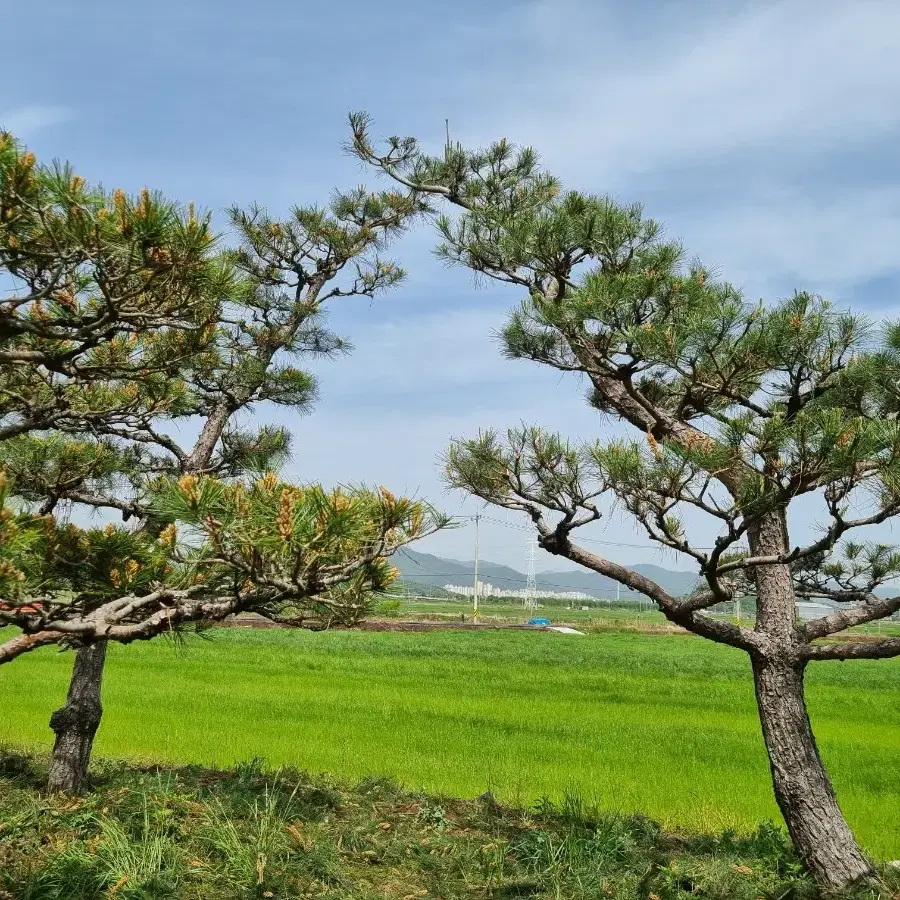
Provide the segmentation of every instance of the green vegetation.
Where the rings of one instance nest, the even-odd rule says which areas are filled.
[[[501,141],[481,152],[450,143],[433,158],[412,139],[388,138],[382,155],[370,143],[366,116],[352,115],[352,153],[393,181],[390,191],[353,190],[275,221],[260,207],[231,210],[229,235],[213,236],[207,218],[145,189],[135,197],[90,186],[66,166],[45,164],[0,132],[0,272],[9,284],[0,299],[0,624],[16,627],[0,645],[0,665],[23,655],[25,664],[0,673],[0,741],[44,752],[48,736],[39,724],[63,697],[70,662],[47,645],[76,651],[66,702],[49,719],[56,738],[48,768],[14,751],[0,756],[0,898],[221,896],[462,897],[741,897],[884,896],[900,878],[900,857],[897,679],[900,637],[879,624],[900,612],[900,598],[879,593],[900,577],[900,547],[844,538],[900,515],[900,322],[881,329],[807,292],[765,307],[713,277],[637,207],[563,189],[531,152]],[[635,430],[633,437],[578,444],[530,425],[453,440],[445,459],[448,485],[530,518],[542,548],[589,571],[589,591],[621,585],[655,603],[653,615],[631,605],[542,603],[544,614],[593,632],[583,637],[480,629],[423,636],[343,632],[378,606],[377,630],[411,629],[401,618],[464,619],[470,604],[441,594],[418,609],[384,593],[401,573],[386,557],[450,522],[424,503],[365,488],[286,484],[276,472],[291,449],[287,429],[237,427],[260,402],[303,412],[314,398],[314,379],[292,363],[348,349],[321,319],[331,299],[375,295],[400,281],[403,271],[381,255],[389,241],[419,217],[434,218],[444,259],[524,292],[502,335],[504,355],[583,375],[596,410]],[[577,530],[602,518],[603,496],[633,515],[654,542],[691,559],[698,574],[619,564],[578,543]],[[522,579],[506,568],[427,556],[402,572],[432,579],[489,576],[510,593]],[[101,750],[133,763],[107,764],[86,798],[108,643],[114,643]],[[790,534],[792,503],[816,494],[829,521],[806,547]],[[208,632],[217,621],[245,612],[308,630]],[[125,527],[82,528],[68,520],[73,506],[121,514]],[[491,598],[481,620],[511,623],[529,616],[513,597]],[[818,618],[797,622],[797,598],[835,600]],[[716,527],[709,543],[692,519],[699,511]],[[821,672],[823,660],[863,660],[862,665]],[[186,422],[200,427],[192,446],[177,443]],[[189,623],[214,641],[185,643]],[[793,843],[768,823],[779,809]],[[178,653],[144,640],[170,636]],[[741,597],[752,616],[732,618]]]
[[[570,637],[552,633],[482,632],[413,634],[224,629],[214,632],[212,643],[190,638],[183,653],[161,642],[110,648],[110,678],[104,695],[105,717],[96,748],[101,755],[225,766],[263,754],[272,765],[287,764],[352,780],[387,773],[409,787],[469,798],[490,788],[501,801],[527,805],[544,796],[559,802],[568,790],[607,811],[648,814],[668,828],[707,833],[731,827],[746,833],[768,818],[777,819],[754,703],[749,667],[741,652],[686,636],[654,636],[606,631],[602,636]],[[851,666],[812,665],[808,674],[811,713],[821,747],[849,819],[867,850],[883,860],[900,858],[900,765],[900,662],[860,661]],[[70,658],[44,648],[0,670],[0,742],[43,750],[48,745],[47,716],[65,694]]]
[[[85,798],[43,797],[35,787],[45,778],[40,761],[0,753],[0,816],[5,840],[0,847],[0,897],[34,900],[91,900],[98,897],[139,900],[323,897],[335,900],[391,900],[501,898],[630,900],[634,898],[745,900],[774,897],[810,900],[818,893],[792,853],[784,832],[766,823],[749,835],[673,836],[646,818],[617,816],[594,810],[571,797],[557,806],[544,801],[529,810],[501,807],[490,796],[472,801],[450,800],[422,792],[406,793],[388,778],[368,778],[352,785],[287,769],[267,773],[256,761],[229,770],[132,768],[110,762],[98,768],[98,788]],[[890,886],[882,892],[856,893],[854,897],[891,897]],[[887,869],[885,879],[900,885],[897,873]]]

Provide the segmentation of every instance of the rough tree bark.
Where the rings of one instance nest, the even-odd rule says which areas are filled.
[[[834,791],[818,750],[807,712],[804,690],[805,662],[800,658],[795,593],[788,564],[758,566],[754,571],[757,591],[757,629],[769,639],[765,653],[751,655],[758,710],[771,769],[776,799],[798,853],[819,882],[830,887],[843,887],[873,878],[875,872],[856,840],[838,804]],[[786,553],[790,544],[784,511],[774,511],[761,516],[747,532],[751,556],[772,556]]]
[[[794,844],[806,865],[824,885],[837,888],[871,879],[875,875],[872,865],[862,852],[839,806],[829,777],[821,759],[811,727],[805,702],[803,681],[805,664],[753,659],[753,667],[756,695],[764,739],[768,754],[776,799]]]
[[[190,454],[181,466],[184,473],[197,472],[208,466],[214,450],[224,431],[230,417],[235,411],[232,404],[221,401],[208,416],[193,448]]]
[[[48,789],[52,792],[80,794],[85,788],[94,738],[102,718],[101,690],[107,642],[100,642],[82,646],[76,653],[66,704],[54,712],[50,720],[50,727],[56,733],[48,780]]]

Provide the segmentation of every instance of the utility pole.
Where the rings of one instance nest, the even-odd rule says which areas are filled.
[[[529,543],[529,549],[527,575],[525,594],[523,605],[530,615],[536,607],[536,541],[532,539]]]
[[[478,573],[479,561],[479,524],[480,514],[476,514],[474,518],[475,524],[474,559],[474,575],[473,598],[473,618],[477,623],[478,615],[479,593],[479,577]]]

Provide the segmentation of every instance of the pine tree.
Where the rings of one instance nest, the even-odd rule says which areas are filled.
[[[369,598],[395,576],[384,560],[398,547],[446,523],[430,507],[380,491],[290,486],[272,472],[289,454],[289,433],[282,428],[241,429],[234,420],[264,400],[303,413],[315,398],[315,380],[291,363],[304,354],[335,355],[348,345],[321,325],[323,304],[341,297],[374,294],[399,282],[404,272],[378,253],[419,209],[417,202],[395,192],[372,194],[361,188],[335,197],[328,209],[296,208],[287,220],[275,221],[260,209],[230,211],[239,243],[222,251],[192,207],[184,211],[145,191],[136,199],[89,190],[69,169],[39,167],[8,138],[0,181],[11,231],[0,243],[15,249],[3,262],[17,288],[0,303],[0,425],[1,503],[14,492],[24,512],[2,503],[0,558],[0,622],[16,623],[23,633],[0,646],[0,663],[49,642],[78,648],[67,703],[50,720],[57,737],[50,771],[51,788],[72,791],[82,786],[102,710],[100,700],[106,642],[149,638],[189,622],[205,623],[245,609],[295,624],[355,623],[368,610]],[[60,504],[115,511],[133,526],[78,529],[53,518]],[[149,252],[133,234],[155,215],[159,218]],[[166,258],[165,281],[142,262],[148,254]],[[183,234],[200,230],[192,257],[178,249]],[[77,223],[58,241],[54,220]],[[186,445],[177,436],[199,422],[198,435]],[[55,300],[60,290],[69,290],[65,304]],[[19,210],[39,210],[30,221]],[[177,537],[186,525],[190,541]]]
[[[0,132],[0,266],[5,282],[0,311],[0,441],[36,430],[89,428],[94,422],[128,423],[166,409],[171,401],[166,376],[180,357],[193,351],[215,312],[215,300],[225,274],[211,250],[214,239],[207,216],[199,217],[146,190],[131,198],[119,189],[110,194],[89,185],[67,165],[42,166],[8,134]]]
[[[449,483],[494,504],[528,514],[544,548],[650,596],[669,620],[702,637],[742,649],[750,656],[759,713],[777,801],[801,858],[824,886],[839,887],[873,878],[873,869],[845,821],[815,742],[805,705],[804,674],[810,661],[900,656],[900,638],[857,642],[845,630],[900,611],[900,597],[883,598],[874,592],[900,572],[900,552],[881,543],[847,539],[854,530],[886,522],[900,513],[900,427],[897,420],[900,373],[900,325],[877,330],[865,320],[805,292],[770,306],[748,303],[736,288],[713,278],[636,206],[562,189],[557,180],[540,169],[535,154],[501,141],[485,151],[470,152],[448,143],[442,156],[430,157],[411,139],[390,138],[380,155],[370,141],[366,116],[352,116],[352,153],[387,174],[414,196],[447,202],[458,214],[437,216],[441,257],[487,277],[519,287],[525,296],[502,333],[504,354],[583,376],[591,385],[590,401],[601,414],[633,428],[635,439],[576,444],[535,427],[514,428],[504,438],[492,431],[452,442],[446,459]],[[674,597],[652,580],[594,553],[576,540],[577,530],[598,520],[607,497],[631,513],[653,541],[694,561],[701,586],[689,597]],[[791,505],[809,495],[817,499],[825,525],[807,544],[791,539]],[[711,606],[752,594],[757,610],[755,625],[749,628],[710,614]],[[798,621],[797,598],[824,598],[837,607],[833,613],[807,622]],[[715,524],[719,532],[712,548],[698,547],[684,512]]]

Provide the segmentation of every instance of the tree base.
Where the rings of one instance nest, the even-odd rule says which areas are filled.
[[[819,754],[807,713],[803,687],[804,667],[783,662],[754,660],[753,667],[758,707],[772,774],[775,796],[798,854],[822,886],[829,889],[841,889],[877,880],[875,869],[860,848],[839,806],[832,786]]]
[[[95,736],[102,717],[101,692],[106,649],[106,642],[82,646],[77,652],[66,704],[51,715],[50,726],[56,736],[52,754],[47,786],[50,793],[80,794],[86,789],[91,755]]]

